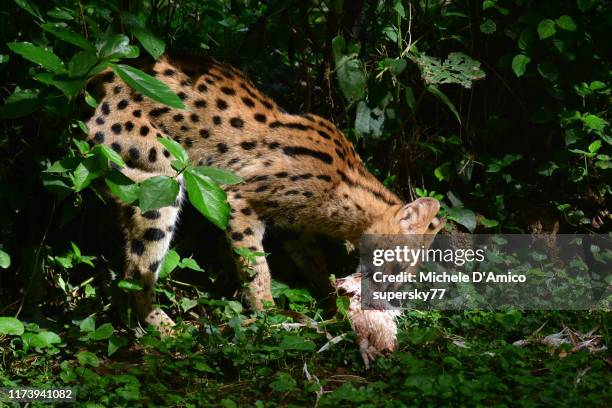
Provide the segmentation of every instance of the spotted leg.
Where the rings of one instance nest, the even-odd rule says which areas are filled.
[[[170,332],[170,327],[175,324],[162,309],[153,307],[155,296],[155,287],[160,266],[168,250],[177,221],[183,192],[182,187],[175,205],[143,212],[139,208],[123,204],[123,224],[126,236],[126,255],[125,278],[138,280],[143,289],[133,293],[132,300],[137,316],[141,323],[152,324],[166,334]],[[142,181],[154,175],[150,173],[135,169],[123,169],[122,172],[135,181]]]
[[[262,244],[265,230],[265,224],[257,215],[247,201],[240,196],[240,193],[229,193],[228,200],[232,208],[232,212],[228,229],[228,235],[231,242],[232,248],[246,248],[252,252],[264,252],[263,243]],[[247,259],[240,257],[238,265],[242,280],[249,283],[245,293],[249,303],[252,308],[259,310],[263,308],[263,301],[274,303],[271,292],[271,277],[269,267],[264,256],[258,256],[252,263]]]

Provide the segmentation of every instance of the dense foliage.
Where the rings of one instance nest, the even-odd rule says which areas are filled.
[[[173,315],[200,322],[203,332],[188,326],[179,338],[161,340],[153,333],[135,341],[120,330],[122,291],[137,290],[133,282],[121,281],[121,236],[109,204],[98,192],[100,180],[122,199],[150,209],[173,201],[178,187],[174,178],[161,178],[134,186],[107,164],[122,162],[111,150],[82,142],[84,111],[98,102],[83,90],[88,79],[108,66],[140,92],[175,107],[182,102],[162,84],[138,70],[138,63],[164,54],[214,57],[240,67],[268,94],[290,112],[314,112],[336,123],[354,143],[369,169],[407,201],[425,195],[440,199],[454,228],[475,232],[611,232],[612,144],[610,103],[612,8],[605,0],[538,1],[510,0],[464,1],[229,1],[134,1],[13,0],[0,3],[0,72],[2,76],[0,120],[0,316],[17,316],[0,320],[0,385],[82,385],[79,401],[97,401],[109,406],[133,406],[139,400],[160,405],[253,403],[257,400],[291,401],[300,404],[317,400],[321,406],[355,402],[379,406],[389,395],[413,402],[512,404],[524,397],[524,405],[588,403],[605,406],[610,362],[586,351],[548,354],[544,346],[517,348],[510,343],[529,336],[545,323],[544,333],[559,331],[565,324],[584,331],[609,327],[609,313],[522,313],[515,312],[409,313],[401,323],[400,352],[379,361],[369,373],[364,373],[346,320],[331,318],[325,301],[317,301],[306,291],[276,283],[275,295],[280,306],[308,315],[320,323],[319,331],[303,327],[288,332],[283,324],[292,319],[279,310],[259,315],[256,323],[232,297],[238,287],[221,249],[223,236],[196,211],[188,211],[173,250],[165,260],[158,296]],[[188,197],[195,208],[219,228],[226,226],[228,211],[217,183],[237,183],[230,175],[190,166],[179,145],[168,147],[176,159],[175,168],[192,179]],[[327,351],[317,352],[331,337],[337,339]],[[335,273],[352,271],[340,264]]]

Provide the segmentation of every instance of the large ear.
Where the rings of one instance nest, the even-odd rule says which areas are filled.
[[[415,234],[436,233],[443,226],[443,222],[436,218],[436,215],[439,211],[440,205],[437,199],[427,197],[420,198],[402,207],[399,213],[401,229],[406,234]]]

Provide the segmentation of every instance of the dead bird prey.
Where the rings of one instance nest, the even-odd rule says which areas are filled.
[[[397,347],[397,319],[401,313],[401,310],[383,309],[361,309],[361,286],[362,274],[358,272],[344,278],[337,279],[335,284],[339,293],[348,296],[350,300],[347,313],[353,329],[357,335],[360,353],[366,367],[369,368],[371,362],[385,353],[395,351]],[[424,225],[413,221],[410,229],[416,240],[428,248],[437,233],[445,224],[445,220],[435,217],[440,207],[434,206],[434,210],[430,210],[430,218],[431,222]]]

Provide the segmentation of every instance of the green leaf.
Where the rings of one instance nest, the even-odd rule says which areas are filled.
[[[480,63],[462,52],[454,52],[449,54],[448,58],[442,61],[438,58],[428,56],[423,54],[411,57],[419,67],[423,78],[427,84],[434,85],[450,83],[458,84],[468,89],[471,88],[474,81],[485,78],[487,76],[480,67]]]
[[[106,145],[101,144],[94,147],[94,152],[98,153],[110,161],[124,168],[126,165],[121,156],[116,152]]]
[[[512,68],[514,72],[517,77],[520,77],[525,73],[527,64],[531,61],[530,57],[523,54],[518,54],[513,58],[512,63]]]
[[[374,138],[378,138],[382,136],[383,132],[383,127],[385,119],[384,111],[377,107],[371,109],[366,102],[362,100],[357,105],[355,121],[355,129],[358,134],[362,136],[370,136]]]
[[[179,302],[179,304],[184,313],[185,312],[186,312],[198,305],[198,301],[196,300],[184,297]]]
[[[87,333],[93,332],[95,329],[95,318],[92,316],[88,316],[88,317],[82,320],[79,326],[80,330]]]
[[[230,172],[226,170],[214,167],[202,166],[198,167],[194,167],[194,171],[196,171],[200,174],[208,177],[218,184],[234,185],[243,182],[242,178],[241,178]]]
[[[157,60],[164,53],[165,49],[165,42],[158,38],[150,31],[144,27],[132,27],[132,32],[145,49],[153,58]]]
[[[182,268],[187,268],[195,271],[204,272],[204,271],[198,264],[195,259],[191,258],[185,258],[183,259],[182,259],[179,265]]]
[[[24,332],[24,326],[22,322],[17,319],[13,317],[0,317],[0,335],[22,335]]]
[[[143,288],[142,284],[138,281],[133,279],[128,279],[130,280],[120,280],[118,283],[118,287],[127,291],[139,291],[143,290]]]
[[[490,220],[484,217],[483,216],[480,220],[480,223],[486,228],[493,228],[499,225],[499,222],[496,220]]]
[[[550,19],[545,19],[541,21],[540,21],[537,27],[537,31],[540,39],[545,39],[553,36],[556,32],[556,26],[554,21]]]
[[[182,101],[166,84],[147,74],[133,67],[121,64],[115,64],[112,68],[115,73],[120,76],[122,80],[135,90],[152,99],[169,106],[181,109],[186,109]]]
[[[159,271],[159,279],[162,280],[169,276],[179,264],[180,260],[180,255],[173,249],[168,251],[166,255]]]
[[[125,203],[130,204],[134,202],[139,198],[140,190],[140,186],[130,179],[118,170],[117,169],[113,169],[105,175],[105,182],[113,194],[119,198]]]
[[[607,124],[607,122],[603,119],[596,115],[592,114],[588,114],[582,118],[582,120],[585,126],[591,130],[596,131],[603,131]]]
[[[181,166],[180,170],[186,166],[189,162],[189,156],[185,150],[180,144],[173,140],[168,138],[158,137],[157,140],[160,143],[180,162]]]
[[[175,179],[167,176],[154,176],[139,184],[139,207],[144,212],[163,207],[174,205],[179,193],[179,184]]]
[[[272,390],[281,393],[286,393],[296,388],[297,383],[295,379],[293,379],[291,375],[283,372],[279,372],[274,380],[269,385]]]
[[[488,35],[493,34],[496,30],[496,24],[493,20],[489,19],[485,19],[480,25],[480,30],[483,34],[487,34]]]
[[[95,51],[95,47],[84,37],[68,28],[66,24],[62,23],[46,23],[41,25],[44,30],[51,33],[62,40],[68,43],[72,44],[81,48],[85,50],[91,51]]]
[[[519,36],[517,43],[518,47],[522,51],[528,52],[533,46],[536,40],[535,31],[532,27],[528,27],[523,30]]]
[[[591,143],[588,147],[588,149],[590,153],[594,153],[598,151],[601,147],[602,143],[600,140],[595,140],[595,141]]]
[[[538,174],[548,177],[552,176],[552,175],[559,167],[556,163],[551,161],[547,161],[547,162],[540,166],[538,170]]]
[[[98,103],[94,98],[89,92],[85,91],[84,93],[86,104],[95,109],[97,108],[98,104]]]
[[[72,180],[75,191],[80,191],[87,187],[89,184],[101,174],[101,167],[99,159],[96,157],[89,157],[79,164],[71,175]]]
[[[17,88],[5,101],[0,116],[3,119],[12,119],[29,115],[40,108],[43,103],[39,97],[39,90],[25,89],[21,89]]]
[[[365,92],[367,79],[364,67],[362,63],[357,57],[358,46],[353,43],[347,46],[343,37],[339,35],[332,40],[332,52],[336,68],[336,73],[340,89],[345,97],[350,101],[355,101],[361,99]]]
[[[445,162],[434,170],[434,175],[439,181],[450,180],[452,176],[452,163],[450,162]]]
[[[106,60],[108,61],[123,58],[134,58],[138,57],[139,53],[138,47],[129,44],[129,38],[122,34],[118,34],[105,39],[103,42],[97,44],[98,56],[100,60]]]
[[[582,12],[584,12],[588,10],[594,6],[597,1],[598,0],[577,0],[577,5],[578,9]]]
[[[34,343],[35,347],[43,348],[50,347],[54,344],[61,343],[61,339],[59,335],[51,331],[42,331],[44,332],[37,333],[35,337],[35,341]]]
[[[76,78],[78,79],[71,78],[65,75],[56,75],[52,73],[46,72],[39,72],[32,75],[37,80],[38,80],[45,84],[54,86],[60,90],[70,99],[75,95],[82,89],[85,84],[85,78]]]
[[[81,77],[86,76],[91,69],[97,62],[97,57],[95,53],[90,51],[79,51],[74,55],[68,63],[68,72],[71,77]]]
[[[412,87],[406,85],[405,90],[405,99],[407,104],[410,108],[413,112],[416,106],[416,101]]]
[[[111,337],[114,331],[112,324],[108,323],[104,323],[93,332],[89,335],[89,338],[93,340],[103,340],[107,339]]]
[[[37,5],[29,0],[14,0],[16,4],[35,17],[41,21],[45,21],[41,14]]]
[[[60,20],[68,20],[66,21],[74,20],[74,17],[75,11],[64,8],[55,7],[54,9],[47,11],[47,13],[46,14],[53,18]]]
[[[400,75],[405,69],[407,65],[407,61],[405,59],[395,58],[385,58],[382,62],[383,67],[388,68],[391,73],[395,76]]]
[[[545,61],[537,65],[537,69],[539,74],[544,78],[551,82],[557,81],[559,75],[558,70],[555,64],[549,61]]]
[[[230,209],[226,199],[226,195],[224,191],[206,177],[197,172],[189,168],[184,174],[185,185],[187,190],[190,202],[208,219],[221,229],[226,229],[228,222]]]
[[[570,16],[566,15],[562,15],[556,20],[556,24],[562,29],[568,31],[576,31],[577,27],[576,23],[574,21]]]
[[[472,233],[476,227],[476,217],[473,211],[469,209],[462,207],[453,207],[447,209],[447,218],[456,222],[462,225],[467,228]]]
[[[28,42],[13,42],[7,44],[10,49],[24,58],[48,70],[58,73],[65,73],[66,71],[64,64],[60,58],[51,51],[37,46]]]
[[[98,358],[94,353],[87,351],[82,351],[77,354],[77,359],[79,363],[80,364],[84,366],[89,365],[93,367],[99,367],[100,363],[99,359]]]
[[[316,346],[315,343],[310,340],[304,338],[299,336],[285,336],[279,346],[283,350],[293,350],[310,351],[314,350]]]
[[[7,269],[11,264],[11,260],[10,255],[1,249],[0,250],[0,268]]]
[[[108,340],[107,355],[110,356],[115,353],[118,349],[125,346],[129,344],[129,342],[126,338],[115,335],[112,335]]]
[[[461,125],[461,119],[457,110],[454,105],[446,95],[440,91],[437,87],[433,85],[429,85],[426,89],[430,93],[446,105],[449,109],[454,115],[459,123]]]

